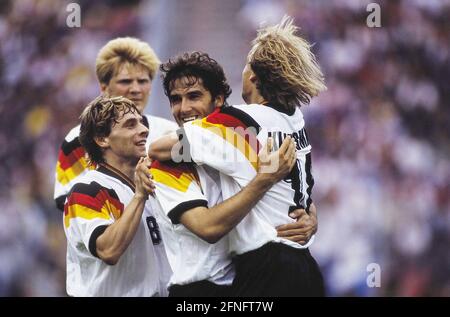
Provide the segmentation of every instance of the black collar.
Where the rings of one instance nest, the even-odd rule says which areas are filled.
[[[99,163],[99,165],[97,169],[97,171],[117,179],[130,188],[133,192],[134,194],[135,190],[135,185],[133,181],[130,178],[120,171],[112,166],[106,163]]]

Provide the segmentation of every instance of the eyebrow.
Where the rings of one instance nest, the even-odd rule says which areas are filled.
[[[138,119],[136,118],[130,118],[126,120],[122,125],[124,126],[131,123],[134,123],[134,121],[138,121]],[[141,116],[139,121],[143,120]]]
[[[180,98],[180,94],[174,94],[176,93],[172,94],[169,94],[168,98],[170,99],[168,100],[173,100],[175,98]]]
[[[186,95],[195,94],[203,94],[203,91],[199,89],[195,89],[195,90],[190,91],[186,93]],[[184,93],[171,93],[170,92],[169,97],[173,97],[182,95]]]
[[[134,79],[134,77],[130,75],[125,75],[119,76],[118,74],[117,79],[117,80],[132,79]],[[136,76],[136,79],[139,80],[151,80],[151,78],[150,77],[145,75],[140,75],[142,76]]]
[[[187,94],[202,94],[203,92],[199,89],[195,90],[193,90],[188,92]]]

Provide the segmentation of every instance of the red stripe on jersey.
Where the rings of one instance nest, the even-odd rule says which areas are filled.
[[[84,157],[85,153],[85,149],[84,148],[80,146],[72,151],[71,153],[67,155],[66,156],[62,150],[59,151],[58,160],[62,169],[65,170],[69,168],[74,164],[81,158]]]
[[[102,189],[97,195],[96,198],[97,198],[104,203],[106,203],[106,201],[108,201],[116,208],[121,211],[122,213],[124,209],[124,205],[117,199],[111,196],[107,190],[106,189]]]
[[[249,130],[245,130],[249,127],[237,118],[228,114],[221,113],[219,108],[218,108],[204,119],[208,122],[215,124],[220,124],[229,128],[233,128],[235,132],[245,139],[245,140],[252,148],[257,154],[261,148],[261,145],[257,139],[257,135],[253,133]],[[242,129],[236,129],[240,127]]]
[[[124,209],[124,205],[118,200],[110,195],[106,189],[101,189],[94,198],[87,194],[80,193],[74,192],[68,197],[68,201],[66,206],[77,204],[87,207],[96,211],[101,212],[101,210],[107,201],[108,201],[117,209],[122,213]]]
[[[170,164],[170,165],[166,163],[158,161],[153,161],[151,165],[151,168],[157,169],[168,173],[178,178],[180,178],[181,177],[183,173],[189,174],[193,174],[197,179],[195,169],[193,169],[190,165],[184,164]]]
[[[243,127],[245,130],[247,127],[242,121],[235,117],[220,112],[220,108],[218,108],[204,119],[208,122],[216,124],[221,124],[227,127],[232,127],[234,128],[239,127]]]
[[[98,197],[93,197],[89,195],[75,192],[73,192],[68,198],[68,200],[66,204],[66,206],[68,206],[76,204],[82,205],[89,208],[94,210],[100,212],[103,205],[99,199],[96,198]]]

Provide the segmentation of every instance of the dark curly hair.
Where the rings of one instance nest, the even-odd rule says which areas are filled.
[[[176,80],[184,77],[188,79],[189,85],[194,85],[200,78],[205,89],[209,91],[213,99],[220,95],[223,95],[225,101],[230,95],[232,91],[227,81],[222,67],[206,53],[195,51],[197,52],[184,53],[165,63],[161,64],[160,68],[163,85],[166,96],[169,96],[174,84]]]
[[[95,137],[107,137],[111,132],[112,125],[116,123],[125,115],[130,112],[133,113],[139,113],[139,111],[136,107],[133,102],[123,97],[116,97],[110,98],[103,96],[99,96],[89,103],[80,116],[81,122],[79,138],[81,144],[85,149],[89,157],[89,163],[100,163],[104,162],[103,153],[101,149],[95,141]]]

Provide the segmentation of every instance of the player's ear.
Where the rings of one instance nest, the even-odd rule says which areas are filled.
[[[216,97],[214,102],[215,106],[216,107],[222,107],[225,101],[225,99],[223,95],[219,95],[217,96]]]
[[[104,149],[109,147],[109,141],[108,137],[95,137],[94,140],[97,145],[101,148]]]

